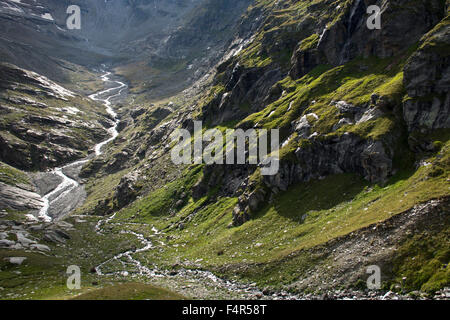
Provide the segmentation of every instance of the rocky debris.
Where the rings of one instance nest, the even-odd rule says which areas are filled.
[[[398,247],[411,235],[424,231],[429,232],[434,229],[440,230],[449,217],[449,196],[417,205],[411,209],[396,215],[382,222],[373,224],[342,237],[337,238],[317,247],[299,252],[294,254],[305,254],[309,256],[319,257],[322,262],[311,266],[298,281],[289,286],[288,288],[302,291],[308,288],[320,288],[332,290],[334,283],[353,285],[360,279],[367,279],[366,268],[371,265],[378,265],[382,271],[382,281],[391,280],[392,260]],[[394,293],[390,293],[383,298],[390,299],[400,296]],[[331,269],[325,261],[334,261]],[[379,293],[375,297],[380,298]]]
[[[443,299],[447,300],[450,299],[450,288],[448,287],[445,288],[436,292],[433,298],[434,299],[436,300]]]
[[[1,182],[0,183],[0,209],[9,209],[21,211],[32,210],[39,210],[43,206],[43,202],[41,196],[37,193],[26,190],[16,187],[7,185]]]
[[[24,231],[22,231],[16,233],[17,241],[19,243],[24,247],[29,247],[37,243],[36,241],[28,238],[25,236],[28,236],[28,232]]]
[[[48,252],[51,250],[48,246],[37,243],[37,241],[29,238],[29,233],[24,230],[19,231],[9,230],[6,234],[15,234],[17,241],[9,240],[6,239],[0,240],[0,248],[12,250],[21,250],[25,249],[30,250],[34,250]]]
[[[8,248],[14,245],[15,243],[16,242],[9,240],[4,239],[0,240],[0,248]]]
[[[28,219],[24,222],[13,220],[0,220],[0,249],[36,251],[43,253],[50,252],[51,248],[47,245],[40,243],[40,242],[45,241],[49,243],[57,244],[58,246],[62,245],[71,238],[69,231],[75,230],[74,229],[73,225],[67,222],[61,220],[50,223],[46,223],[36,218],[34,219]]]

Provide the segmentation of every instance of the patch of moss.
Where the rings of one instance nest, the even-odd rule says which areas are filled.
[[[408,291],[420,290],[431,293],[450,285],[450,268],[447,266],[450,261],[450,249],[448,245],[450,242],[450,230],[448,221],[441,226],[441,230],[433,230],[413,235],[399,249],[394,262],[394,272],[397,276],[395,282],[402,284],[402,289]]]
[[[30,184],[30,180],[26,173],[23,172],[17,169],[2,162],[0,162],[0,182],[2,182],[6,184],[14,186],[20,184]]]
[[[302,41],[300,44],[299,49],[303,51],[306,51],[311,49],[316,48],[319,41],[320,36],[319,35],[315,33],[310,36]]]

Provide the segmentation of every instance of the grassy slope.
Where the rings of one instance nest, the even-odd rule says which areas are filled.
[[[271,265],[271,271],[262,272],[258,266],[245,272],[246,280],[273,285],[286,284],[300,275],[303,269],[295,267],[300,261],[285,259],[282,264],[276,262],[287,257],[294,252],[322,244],[332,239],[381,221],[412,208],[415,204],[449,194],[449,144],[441,151],[443,158],[428,159],[434,164],[419,169],[415,172],[400,172],[385,186],[370,185],[357,176],[351,175],[331,176],[323,180],[296,185],[277,197],[249,222],[239,227],[230,229],[226,227],[231,221],[231,210],[238,199],[230,198],[220,198],[210,204],[206,197],[195,202],[191,199],[176,216],[170,216],[161,201],[165,199],[172,201],[170,187],[160,190],[137,202],[130,207],[119,212],[117,220],[129,219],[131,215],[136,215],[135,221],[153,224],[166,231],[171,240],[169,246],[160,251],[152,251],[147,258],[167,267],[180,262],[187,264],[203,259],[195,264],[207,268],[215,268],[229,264],[248,264],[259,263]],[[427,288],[429,277],[425,277],[412,286],[416,289]],[[401,274],[411,272],[406,265],[398,268]],[[186,228],[180,231],[176,227],[181,220]],[[434,264],[431,275],[442,266]],[[182,218],[193,214],[193,218],[188,222]],[[448,254],[448,246],[441,249]]]

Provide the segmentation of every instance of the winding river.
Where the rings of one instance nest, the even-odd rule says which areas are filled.
[[[62,180],[54,189],[43,196],[42,199],[44,203],[43,207],[39,210],[38,218],[46,222],[50,222],[55,219],[61,218],[65,214],[74,209],[79,202],[77,198],[73,199],[73,195],[79,193],[80,189],[84,189],[77,180],[77,176],[69,175],[66,171],[79,172],[85,163],[92,159],[92,156],[54,169],[46,174],[58,176]],[[107,89],[91,95],[88,97],[95,101],[100,101],[105,105],[107,113],[114,119],[114,125],[108,131],[111,137],[98,144],[94,148],[96,157],[102,155],[102,148],[107,144],[115,139],[119,135],[117,128],[119,121],[115,112],[112,107],[112,99],[120,96],[127,87],[125,83],[111,79],[111,72],[107,72],[100,78],[106,83],[111,83],[113,86]],[[50,214],[50,211],[56,203],[62,208],[58,214]]]

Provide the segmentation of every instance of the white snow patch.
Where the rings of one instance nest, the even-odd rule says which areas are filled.
[[[47,20],[54,21],[54,20],[51,14],[49,13],[44,13],[46,14],[42,14],[41,17],[42,18]]]

